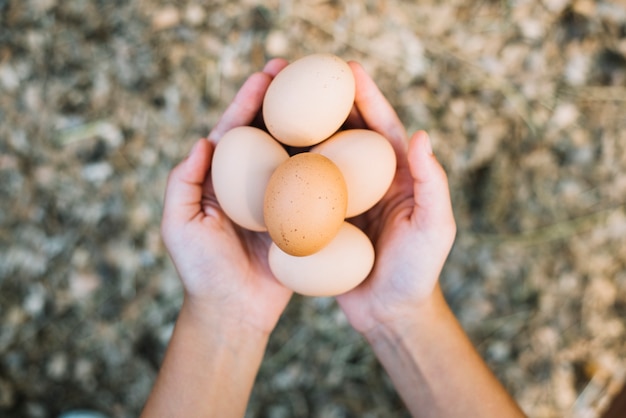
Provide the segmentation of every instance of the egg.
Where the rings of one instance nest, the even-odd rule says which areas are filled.
[[[265,190],[273,173],[279,165],[288,160],[289,156],[286,150],[266,132],[257,128],[246,126],[231,129],[220,139],[215,148],[212,160],[211,177],[213,187],[218,203],[226,215],[234,222],[247,229],[255,231],[266,231],[263,212]]]
[[[376,204],[385,194],[392,182],[396,169],[396,158],[394,150],[390,143],[386,138],[374,131],[363,129],[354,129],[339,132],[320,144],[313,147],[311,151],[326,156],[336,164],[341,171],[348,187],[348,203],[346,217],[353,217],[366,211]]]
[[[273,242],[285,252],[294,256],[306,256],[318,251],[332,240],[341,227],[345,217],[348,197],[346,184],[340,171],[332,161],[320,154],[306,152],[294,155],[277,167],[270,179],[265,192],[264,205],[264,220]]]
[[[346,62],[333,54],[312,54],[294,61],[277,74],[270,84],[264,97],[263,106],[263,119],[270,134],[284,144],[297,147],[307,147],[319,143],[337,131],[347,118],[353,106],[355,95],[355,81],[352,71]]]
[[[268,257],[270,268],[275,277],[285,286],[300,294],[308,296],[333,296],[347,292],[360,284],[368,275],[374,264],[374,248],[368,237],[359,229],[348,222],[344,222],[338,233],[330,243],[319,251],[311,255],[303,257],[295,257],[283,252],[275,243],[270,246]]]

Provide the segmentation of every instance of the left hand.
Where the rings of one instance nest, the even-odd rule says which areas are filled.
[[[274,278],[269,268],[267,257],[270,240],[268,234],[245,230],[231,222],[221,209],[213,192],[210,171],[212,156],[215,145],[228,130],[238,126],[251,125],[259,113],[265,93],[273,77],[287,65],[286,61],[276,59],[267,63],[262,72],[258,72],[249,77],[210,134],[208,140],[202,139],[196,143],[189,156],[171,171],[167,184],[161,230],[166,247],[176,267],[185,288],[185,300],[183,307],[203,317],[222,318],[239,323],[244,322],[267,334],[272,331],[293,293]]]

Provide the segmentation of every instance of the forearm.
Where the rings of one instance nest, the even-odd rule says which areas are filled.
[[[387,371],[400,395],[413,415],[417,417],[523,417],[524,415],[515,402],[501,385],[478,354],[446,303],[439,290],[412,318],[406,319],[372,329],[366,336],[377,356]]]
[[[243,417],[256,375],[261,363],[268,338],[266,334],[245,323],[235,323],[227,318],[221,318],[215,315],[199,315],[184,304],[178,319],[157,380],[142,414],[144,418],[157,417]]]

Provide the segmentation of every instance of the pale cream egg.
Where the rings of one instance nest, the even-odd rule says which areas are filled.
[[[266,231],[263,213],[263,206],[266,187],[272,175],[278,166],[290,157],[285,149],[266,132],[257,128],[246,126],[241,126],[228,131],[218,142],[212,158],[211,177],[214,190],[218,203],[227,216],[234,222],[247,229],[255,231]]]
[[[273,137],[284,144],[297,147],[306,147],[319,143],[337,131],[346,120],[353,106],[355,95],[355,81],[351,69],[345,61],[332,54],[312,54],[299,59],[290,64],[277,74],[270,84],[263,100],[263,118],[268,130]]]
[[[346,292],[358,286],[369,274],[374,264],[374,248],[368,237],[359,229],[348,222],[344,222],[340,230],[330,243],[314,254],[302,257],[295,257],[284,252],[275,243],[271,244],[268,257],[270,268],[277,279],[285,286],[300,294],[307,296],[335,296]]]
[[[390,143],[386,138],[374,131],[362,129],[354,129],[341,131],[322,143],[314,147],[311,151],[325,156],[335,163],[343,174],[348,190],[348,204],[346,217],[352,217],[360,214],[368,210],[382,198],[390,186],[395,175],[396,167],[396,158],[394,150]]]

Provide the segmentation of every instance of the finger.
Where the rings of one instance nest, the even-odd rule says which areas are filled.
[[[442,167],[433,155],[430,140],[426,132],[418,131],[412,137],[409,143],[408,156],[409,166],[414,185],[414,211],[411,219],[417,222],[421,229],[433,229],[438,230],[442,233],[446,231],[451,232],[455,230],[455,225],[451,202],[447,177]]]
[[[288,61],[284,59],[280,58],[274,58],[266,63],[266,64],[262,71],[263,72],[271,76],[272,78],[276,76],[282,69],[288,65]]]
[[[168,179],[165,195],[164,208],[164,222],[171,222],[175,224],[185,223],[202,213],[202,209],[201,205],[203,193],[203,186],[209,170],[213,149],[213,145],[205,139],[200,139],[193,147],[188,157],[172,170]]]
[[[348,63],[352,69],[356,84],[355,105],[363,120],[368,127],[386,137],[391,143],[398,157],[398,161],[406,161],[407,133],[396,112],[370,77],[359,63],[352,61]]]
[[[280,58],[276,58],[269,61],[265,66],[262,71],[264,73],[268,75],[273,79],[282,69],[288,65],[288,61]],[[264,121],[262,113],[262,106],[257,112],[253,120],[248,124],[263,130],[267,130]]]
[[[210,133],[208,139],[212,142],[217,143],[226,132],[236,127],[241,126],[250,125],[261,108],[265,93],[272,79],[270,74],[263,72],[258,72],[251,75],[242,86],[231,103],[224,112],[219,121]]]

